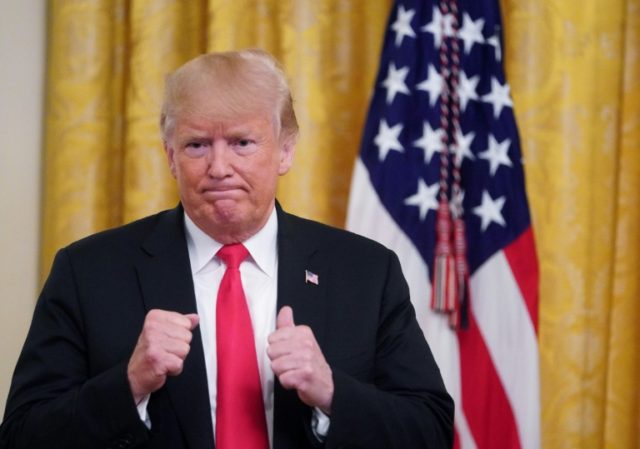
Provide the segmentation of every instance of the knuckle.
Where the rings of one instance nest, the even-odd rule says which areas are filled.
[[[281,364],[279,360],[275,360],[271,362],[271,367],[275,374],[278,375],[282,373],[282,371]]]
[[[146,321],[143,328],[143,333],[148,336],[147,337],[151,334],[151,335],[157,332],[159,328],[158,324],[156,321],[150,320],[151,321]]]
[[[309,365],[305,365],[300,368],[300,370],[301,374],[304,379],[309,379],[313,376],[313,372],[314,372],[311,366]]]
[[[172,368],[172,373],[175,374],[179,374],[182,372],[184,365],[183,361],[180,359],[175,362]]]
[[[187,343],[183,343],[180,347],[179,349],[181,358],[183,359],[186,358],[186,357],[190,351],[190,345]]]
[[[159,346],[159,341],[158,334],[154,332],[148,332],[144,335],[144,339],[145,345],[148,349],[149,350],[155,350],[156,347]]]
[[[152,366],[151,372],[155,378],[162,378],[166,376],[166,368],[160,364],[156,364]]]
[[[151,348],[148,348],[145,354],[144,358],[147,363],[151,365],[156,365],[160,362],[161,358],[161,354],[159,350],[154,347],[149,347]]]
[[[294,379],[290,373],[283,373],[279,378],[279,380],[283,387],[290,389],[290,388],[294,388],[296,387],[296,383]]]
[[[188,331],[189,331],[191,323],[189,319],[183,316],[177,316],[176,318],[175,325],[183,328]]]

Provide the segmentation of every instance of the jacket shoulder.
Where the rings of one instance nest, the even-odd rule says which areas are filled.
[[[71,254],[83,254],[90,253],[98,256],[102,251],[106,251],[112,254],[128,249],[140,249],[153,230],[163,223],[169,224],[174,223],[178,223],[181,216],[181,211],[177,208],[168,210],[136,220],[130,223],[95,233],[74,242],[62,249]]]
[[[344,229],[339,228],[294,215],[285,213],[286,221],[286,225],[295,230],[298,239],[301,239],[315,243],[318,247],[329,248],[334,252],[353,254],[362,257],[369,255],[380,257],[382,256],[387,257],[394,253],[389,249],[380,243],[371,239]]]

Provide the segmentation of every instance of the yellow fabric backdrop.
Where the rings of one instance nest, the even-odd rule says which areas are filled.
[[[503,0],[507,64],[524,151],[528,190],[541,266],[540,327],[542,439],[544,449],[577,448],[640,448],[640,333],[638,325],[640,318],[640,8],[639,0],[619,0],[571,2],[563,0]]]
[[[282,180],[279,196],[287,210],[339,226],[343,224],[351,175],[391,0],[102,0],[61,0],[49,2],[49,35],[41,269],[45,276],[56,249],[82,236],[173,206],[178,198],[161,149],[157,121],[164,75],[194,55],[206,51],[261,46],[280,58],[290,78],[301,125],[301,135],[294,170]],[[506,59],[526,163],[527,181],[541,266],[540,342],[542,395],[542,440],[544,449],[587,448],[640,448],[640,275],[640,0],[587,0],[578,3],[561,0],[502,0],[506,46]]]
[[[123,0],[77,1],[61,0],[51,2],[49,14],[49,40],[45,153],[45,174],[42,273],[46,275],[55,251],[61,246],[94,231],[132,220],[177,204],[177,194],[164,157],[157,124],[165,75],[200,52],[260,46],[274,54],[283,64],[291,82],[300,128],[300,137],[294,170],[282,179],[278,197],[288,210],[339,226],[343,225],[352,169],[378,63],[382,35],[391,1],[298,1],[294,0],[128,1]]]

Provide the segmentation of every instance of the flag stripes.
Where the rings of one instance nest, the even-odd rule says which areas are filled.
[[[440,1],[398,0],[392,11],[359,158],[355,164],[346,228],[384,243],[399,255],[418,320],[441,371],[448,390],[456,402],[455,447],[462,449],[539,449],[539,395],[537,330],[538,270],[524,184],[524,174],[509,89],[503,72],[500,16],[497,0],[456,0],[460,9],[457,28],[452,26],[452,17],[439,8]],[[469,329],[453,332],[446,318],[430,309],[441,158],[434,153],[442,153],[442,130],[438,128],[442,85],[438,52],[442,39],[460,39],[460,120],[453,157],[461,160],[460,201],[464,210],[470,277]]]

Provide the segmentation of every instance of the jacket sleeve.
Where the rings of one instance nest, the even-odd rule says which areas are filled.
[[[148,438],[148,433],[138,414],[128,385],[126,360],[97,375],[89,377],[89,360],[91,356],[85,337],[85,325],[74,270],[67,250],[61,250],[56,257],[49,277],[38,300],[29,332],[15,370],[5,412],[4,421],[0,428],[0,447],[8,449],[50,449],[134,447]]]
[[[359,448],[376,449],[405,448],[419,449],[451,448],[453,443],[453,402],[446,391],[438,368],[416,320],[415,313],[410,301],[408,287],[402,274],[397,256],[389,251],[387,275],[382,294],[373,367],[372,382],[363,382],[337,369],[333,369],[334,389],[330,427],[325,444],[325,448]]]

